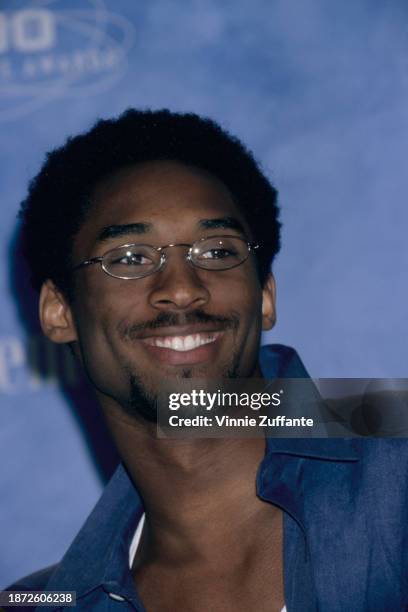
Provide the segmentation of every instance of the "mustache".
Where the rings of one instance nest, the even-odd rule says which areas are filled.
[[[180,326],[199,323],[221,325],[223,329],[238,329],[240,319],[236,314],[232,314],[227,317],[218,315],[211,315],[199,309],[183,314],[167,312],[162,312],[153,320],[129,325],[120,330],[122,336],[127,339],[134,339],[141,333],[158,329],[170,326]]]

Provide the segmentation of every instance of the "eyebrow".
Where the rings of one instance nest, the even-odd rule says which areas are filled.
[[[233,217],[223,217],[221,218],[207,219],[203,219],[199,221],[199,226],[204,229],[230,229],[238,231],[244,234],[246,233],[242,223],[237,219]]]
[[[99,233],[97,239],[100,243],[114,238],[136,235],[143,235],[149,232],[153,229],[153,225],[151,223],[143,222],[136,222],[138,223],[124,224],[115,224],[104,227]],[[233,217],[220,217],[222,218],[205,219],[201,219],[198,223],[199,228],[204,229],[229,229],[238,231],[245,235],[245,230],[241,222],[237,219]]]
[[[107,226],[103,228],[98,235],[98,241],[102,242],[113,238],[125,236],[138,235],[142,235],[147,233],[153,228],[152,224],[144,222],[137,222],[139,223],[125,224],[119,224]]]

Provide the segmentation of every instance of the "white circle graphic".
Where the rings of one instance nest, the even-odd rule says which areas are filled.
[[[29,9],[25,8],[8,11],[0,11],[0,121],[10,121],[26,115],[55,99],[96,94],[110,89],[127,71],[129,52],[134,42],[134,25],[125,17],[107,9],[104,0],[89,0],[80,4],[80,8],[62,8],[67,5],[61,0],[43,0],[32,3]]]

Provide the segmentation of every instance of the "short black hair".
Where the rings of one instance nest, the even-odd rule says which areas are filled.
[[[129,109],[117,118],[99,121],[87,132],[68,139],[64,145],[48,153],[40,172],[30,183],[28,194],[21,207],[23,250],[30,267],[33,284],[38,290],[46,279],[51,279],[62,292],[72,298],[72,248],[73,240],[92,205],[92,193],[99,182],[124,167],[154,160],[174,160],[206,170],[224,183],[245,217],[256,241],[264,246],[256,252],[261,283],[265,282],[273,259],[280,247],[280,226],[276,190],[260,169],[251,152],[236,138],[232,136],[213,121],[191,113],[184,114],[161,110],[156,111]]]

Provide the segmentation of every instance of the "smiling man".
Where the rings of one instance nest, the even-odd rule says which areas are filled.
[[[82,262],[74,266],[75,290],[82,297],[71,309],[61,304],[54,284],[50,280],[43,288],[40,301],[45,332],[55,341],[81,342],[80,356],[90,378],[103,396],[106,409],[123,412],[124,408],[154,419],[154,395],[176,377],[242,377],[260,374],[257,363],[261,326],[269,330],[274,320],[274,290],[272,277],[268,277],[262,292],[251,247],[251,232],[244,216],[223,184],[206,171],[177,162],[160,160],[146,162],[120,170],[112,177],[102,180],[94,190],[92,211],[75,237],[73,248],[73,262]]]
[[[22,208],[27,253],[35,284],[40,290],[40,317],[44,333],[54,342],[69,343],[95,388],[101,408],[123,461],[90,517],[60,563],[14,584],[13,590],[76,591],[78,610],[243,611],[322,611],[334,612],[403,610],[406,600],[404,535],[401,529],[404,506],[407,448],[404,441],[298,440],[247,438],[170,440],[156,437],[158,393],[171,393],[189,378],[203,381],[308,376],[294,350],[277,345],[260,349],[261,331],[271,329],[275,321],[275,284],[269,268],[279,248],[279,224],[275,190],[242,144],[210,121],[191,115],[131,110],[115,120],[98,122],[90,132],[72,139],[49,155]]]

